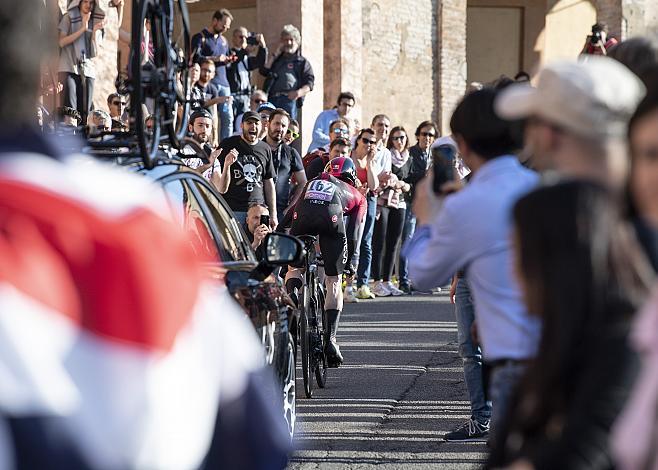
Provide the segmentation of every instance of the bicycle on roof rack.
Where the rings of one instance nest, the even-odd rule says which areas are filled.
[[[117,92],[130,96],[129,122],[131,129],[127,132],[105,132],[96,138],[87,139],[88,152],[97,157],[114,158],[121,156],[140,156],[146,168],[150,169],[155,165],[158,153],[170,153],[175,149],[180,149],[187,130],[187,124],[190,106],[190,90],[191,86],[189,74],[192,58],[188,10],[184,0],[133,0],[132,11],[131,50],[127,74],[120,74],[117,80]],[[154,116],[151,130],[146,128],[145,120],[148,115]]]

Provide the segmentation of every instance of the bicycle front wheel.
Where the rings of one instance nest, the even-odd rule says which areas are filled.
[[[322,351],[321,356],[317,362],[315,373],[317,383],[320,388],[324,388],[326,386],[327,372],[327,360],[325,352],[324,335],[324,330],[327,326],[325,315],[323,290],[321,285],[318,285],[316,289],[316,305],[315,314],[317,321],[317,329],[316,327],[317,337]]]
[[[306,301],[301,313],[300,324],[301,356],[303,383],[304,381],[304,390],[307,398],[311,398],[313,393],[313,373],[312,369],[313,365],[311,336],[312,332],[309,323],[308,315],[310,302]],[[306,300],[309,295],[305,295]]]

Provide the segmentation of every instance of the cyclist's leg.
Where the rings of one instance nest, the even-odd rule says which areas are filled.
[[[300,292],[304,283],[304,267],[297,267],[289,265],[285,278],[285,283],[286,289],[289,294],[293,293],[295,288]],[[290,231],[290,235],[299,235],[310,234],[309,227],[306,227],[302,219],[297,219],[293,221]],[[294,301],[299,305],[298,299],[295,297]]]
[[[325,351],[327,355],[328,365],[333,368],[342,365],[343,359],[336,337],[340,315],[343,307],[343,294],[340,279],[347,259],[347,247],[344,226],[340,225],[342,230],[338,227],[331,233],[320,234],[320,246],[324,261],[325,275],[325,283],[327,291],[325,302],[326,321],[325,332]]]
[[[302,287],[304,283],[303,278],[303,268],[297,268],[289,265],[286,273],[285,280],[285,286],[287,291],[291,296],[292,300],[299,306],[299,300],[294,293],[296,288],[298,293],[301,292]]]

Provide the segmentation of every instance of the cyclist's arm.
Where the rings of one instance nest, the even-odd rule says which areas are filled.
[[[302,190],[298,192],[293,200],[290,204],[288,210],[286,211],[282,221],[280,221],[279,226],[280,230],[286,229],[290,227],[292,223],[294,214],[300,201],[303,200],[303,196],[306,192],[306,190],[310,182],[308,182],[304,185]]]
[[[361,234],[365,215],[367,208],[367,200],[354,188],[350,187],[350,192],[353,199],[353,206],[345,213],[348,217],[348,221],[346,229],[346,234],[348,250],[348,263],[351,265],[356,246],[360,245]]]

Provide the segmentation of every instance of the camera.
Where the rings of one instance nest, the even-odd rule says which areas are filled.
[[[269,227],[270,223],[270,216],[268,215],[260,215],[260,224]]]
[[[255,32],[250,32],[246,40],[247,40],[247,45],[254,46],[258,45],[259,43]]]
[[[590,43],[593,45],[598,45],[602,40],[601,31],[593,31],[591,35],[590,36]]]

